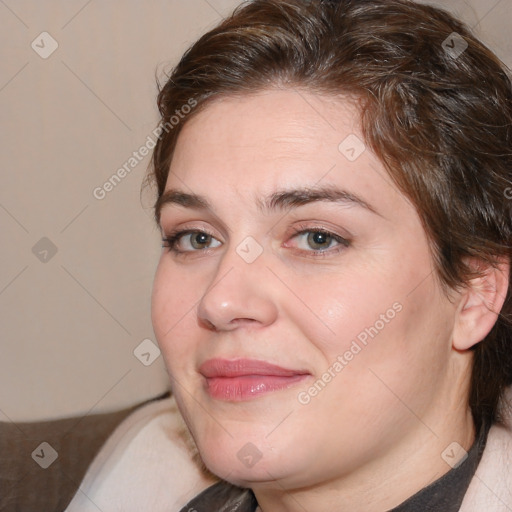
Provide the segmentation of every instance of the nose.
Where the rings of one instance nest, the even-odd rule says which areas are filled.
[[[272,275],[265,266],[261,258],[256,262],[246,264],[232,248],[224,256],[210,285],[199,302],[198,309],[199,322],[205,327],[217,331],[232,331],[242,326],[251,325],[259,327],[271,325],[276,319],[278,310],[272,295]]]

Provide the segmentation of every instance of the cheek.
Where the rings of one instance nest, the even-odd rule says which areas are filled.
[[[165,253],[158,266],[154,279],[151,302],[151,315],[154,332],[168,368],[172,371],[172,366],[183,359],[184,355],[190,351],[192,346],[192,339],[191,335],[194,331],[193,326],[196,326],[195,316],[195,306],[200,298],[201,294],[193,277],[186,273],[180,273],[178,269],[164,260]]]
[[[318,356],[317,370],[333,365],[338,357],[346,354],[345,358],[351,367],[367,371],[370,366],[387,366],[390,371],[404,372],[403,368],[424,368],[425,361],[432,365],[448,349],[451,330],[451,311],[432,277],[425,280],[424,272],[411,267],[400,272],[365,269],[365,271],[334,275],[328,275],[316,279],[313,287],[310,281],[295,279],[297,295],[301,297],[302,303],[290,300],[285,307],[288,315],[312,345]]]
[[[321,336],[327,330],[315,321],[306,321],[297,314],[296,319],[314,349],[309,359],[315,361],[316,380],[301,390],[300,403],[305,404],[304,420],[312,430],[317,419],[327,417],[351,439],[362,439],[366,436],[374,438],[376,425],[384,432],[392,431],[399,423],[416,422],[415,416],[408,413],[405,403],[418,414],[422,414],[434,399],[437,387],[443,380],[449,355],[451,325],[450,313],[432,280],[426,282],[411,295],[407,280],[381,283],[370,277],[366,287],[361,279],[356,283],[346,279],[343,286],[325,283],[322,293],[308,295],[312,307],[334,332]]]
[[[396,320],[402,308],[398,298],[400,294],[384,279],[367,271],[358,273],[354,272],[344,274],[328,275],[316,279],[313,287],[308,280],[295,279],[297,295],[301,297],[301,303],[295,299],[287,302],[287,313],[301,329],[308,339],[318,346],[318,347],[330,361],[350,348],[352,341],[357,340],[363,345],[370,339],[388,330]]]

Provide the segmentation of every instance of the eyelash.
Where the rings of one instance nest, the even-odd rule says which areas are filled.
[[[191,229],[189,230],[185,230],[173,232],[167,236],[162,239],[163,244],[162,247],[167,248],[169,252],[179,255],[185,254],[193,252],[200,252],[207,251],[208,248],[200,250],[190,251],[181,251],[176,249],[176,245],[179,240],[183,237],[187,235],[196,234],[205,234],[214,238],[216,237],[208,231],[204,229]]]
[[[351,245],[351,241],[343,237],[323,228],[317,228],[309,226],[298,226],[293,229],[291,239],[300,235],[308,233],[320,233],[328,236],[340,244],[337,248],[317,251],[310,251],[298,250],[302,253],[308,253],[308,256],[316,258],[323,257],[340,252]],[[204,229],[200,230],[191,229],[174,232],[162,239],[163,244],[162,247],[178,256],[182,256],[191,253],[198,253],[207,251],[211,248],[200,249],[189,251],[181,251],[175,248],[177,243],[184,236],[196,234],[205,234],[213,238],[216,238],[212,233]]]
[[[316,250],[304,250],[298,249],[301,254],[307,254],[307,257],[318,258],[324,258],[339,253],[351,245],[351,241],[322,227],[315,227],[304,225],[299,225],[293,228],[291,239],[307,233],[317,233],[327,235],[339,244],[338,246],[329,249],[314,251]]]

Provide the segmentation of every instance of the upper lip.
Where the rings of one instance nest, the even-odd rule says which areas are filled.
[[[242,359],[230,360],[217,358],[208,360],[199,366],[199,371],[205,378],[213,378],[220,377],[229,378],[252,375],[271,376],[284,376],[282,377],[310,374],[308,371],[300,369],[288,369],[268,362],[263,360],[247,359]]]

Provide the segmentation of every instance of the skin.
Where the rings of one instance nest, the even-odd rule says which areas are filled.
[[[161,210],[161,226],[164,236],[181,229],[203,230],[212,235],[202,249],[191,244],[193,236],[182,236],[177,254],[164,247],[155,278],[152,303],[153,326],[171,378],[178,404],[207,467],[216,475],[240,486],[252,488],[263,512],[346,509],[380,512],[391,509],[451,469],[441,454],[454,441],[468,451],[476,436],[467,401],[472,354],[465,349],[476,342],[467,333],[477,331],[474,337],[482,339],[496,320],[481,313],[481,300],[467,292],[444,294],[435,276],[429,245],[416,210],[391,181],[382,164],[368,148],[352,163],[338,148],[350,133],[361,137],[358,112],[348,100],[276,88],[247,96],[218,99],[186,122],[179,137],[166,187],[206,197],[211,208],[192,208],[166,203]],[[297,385],[240,402],[219,401],[208,396],[198,366],[215,356],[227,359],[249,358],[267,361],[286,368],[305,370],[311,374]],[[364,200],[375,212],[358,204],[321,201],[276,211],[259,210],[259,203],[280,189],[321,187],[344,189]],[[332,371],[333,364],[362,332],[398,303],[402,309],[338,372]],[[324,250],[308,243],[308,234],[295,235],[293,229],[313,230],[321,228],[349,240],[348,246],[332,240]],[[264,252],[249,264],[235,250],[250,235]],[[305,405],[298,400],[330,367],[334,377]],[[250,468],[236,455],[250,442],[261,452],[261,459]]]

